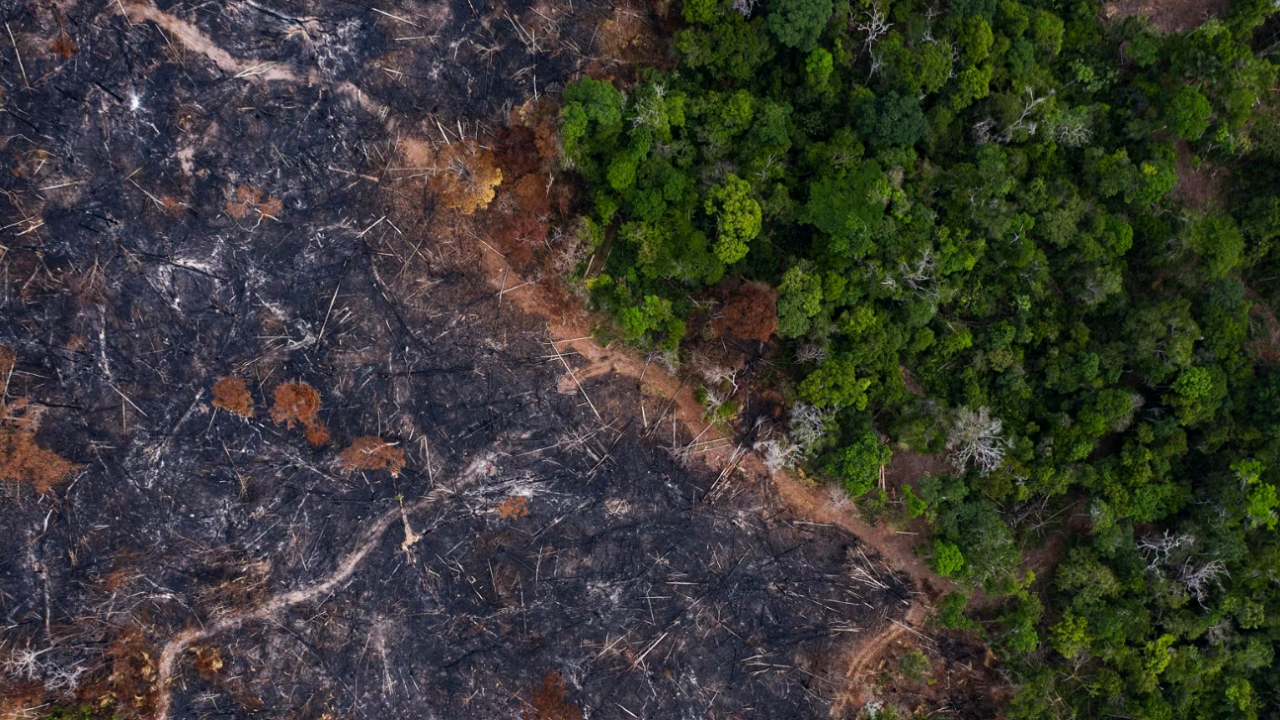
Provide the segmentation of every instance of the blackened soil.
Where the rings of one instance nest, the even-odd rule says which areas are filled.
[[[172,634],[309,583],[329,572],[371,519],[481,467],[478,483],[406,521],[423,539],[403,550],[404,529],[394,525],[346,584],[321,601],[296,606],[277,623],[251,623],[179,658],[171,717],[498,718],[536,712],[529,703],[550,672],[562,677],[568,700],[593,718],[825,718],[834,688],[823,669],[842,641],[904,612],[905,587],[871,588],[849,580],[846,535],[776,515],[762,489],[748,489],[721,506],[702,503],[713,479],[677,466],[621,416],[598,419],[579,394],[557,392],[561,366],[539,321],[504,304],[477,273],[481,239],[437,219],[420,184],[397,183],[398,142],[409,136],[492,133],[532,93],[552,91],[591,62],[596,31],[618,8],[581,3],[495,6],[483,0],[378,3],[249,1],[139,5],[137,0],[2,1],[0,151],[8,170],[0,180],[0,343],[18,354],[6,399],[25,397],[43,408],[38,441],[80,467],[44,497],[23,484],[5,484],[0,513],[0,668],[6,688],[43,686],[47,702],[103,704],[126,717],[154,709],[156,652]],[[313,448],[301,427],[272,422],[274,388],[288,380],[316,387],[330,443]],[[406,453],[403,473],[345,471],[337,452],[367,434],[381,436]],[[213,382],[224,375],[244,378],[256,406],[248,419],[211,406]],[[630,386],[602,377],[585,388],[599,407],[635,407]]]

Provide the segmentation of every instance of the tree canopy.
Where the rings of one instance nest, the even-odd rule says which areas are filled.
[[[1280,541],[1280,347],[1275,305],[1280,295],[1280,74],[1268,41],[1254,41],[1273,4],[1238,0],[1221,16],[1184,33],[1160,34],[1137,18],[1102,21],[1099,1],[953,0],[942,8],[910,0],[772,0],[766,3],[688,0],[671,44],[680,64],[665,72],[640,69],[629,87],[584,77],[565,88],[562,133],[566,162],[580,174],[587,196],[583,235],[594,250],[610,245],[585,279],[595,306],[616,317],[622,339],[676,351],[702,340],[684,337],[685,321],[723,308],[758,339],[771,336],[772,382],[789,402],[793,461],[867,499],[890,447],[950,454],[956,474],[919,482],[906,505],[929,520],[934,537],[922,550],[938,572],[997,596],[971,623],[1001,654],[1020,689],[1008,708],[1010,717],[1246,718],[1277,715],[1275,649],[1280,630]],[[1062,561],[1037,585],[1018,572],[1021,549],[1037,546],[1051,526],[1068,533]],[[1087,532],[1032,517],[1065,517],[1083,511]],[[959,624],[962,601],[948,601],[947,616]]]

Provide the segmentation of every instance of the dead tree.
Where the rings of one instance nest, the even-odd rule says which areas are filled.
[[[785,467],[791,467],[809,456],[825,437],[827,415],[811,405],[798,401],[792,406],[786,434],[772,437],[765,437],[753,445],[754,450],[761,453],[767,467],[773,472]]]
[[[1135,547],[1148,563],[1148,569],[1153,569],[1162,564],[1166,565],[1170,562],[1172,553],[1179,549],[1192,547],[1195,542],[1195,536],[1186,533],[1175,536],[1167,530],[1161,535],[1153,535],[1135,539]]]
[[[1002,420],[991,417],[988,408],[984,406],[975,411],[965,407],[958,411],[948,439],[947,447],[954,452],[956,466],[963,467],[971,463],[978,468],[982,475],[986,475],[1001,465],[1010,443],[1007,439],[1002,437]]]
[[[879,2],[874,2],[870,10],[863,13],[866,18],[866,23],[851,18],[851,24],[855,30],[867,33],[862,48],[864,53],[870,53],[879,39],[886,35],[893,26],[893,23],[889,23],[883,5]]]
[[[1207,596],[1210,584],[1216,584],[1221,586],[1219,579],[1221,576],[1228,575],[1225,565],[1221,560],[1213,560],[1201,565],[1193,565],[1189,558],[1181,567],[1178,573],[1179,580],[1199,603],[1203,604]]]
[[[1034,136],[1039,128],[1039,123],[1031,118],[1037,108],[1053,96],[1053,92],[1038,98],[1033,88],[1027,87],[1024,92],[1025,96],[1022,109],[1018,118],[1013,122],[998,131],[996,129],[998,125],[997,121],[989,117],[975,124],[972,130],[975,143],[980,144],[994,143],[1005,144],[1012,142],[1016,133],[1025,132],[1029,136]]]
[[[933,282],[936,266],[932,249],[926,249],[921,258],[912,266],[905,262],[900,262],[901,283],[916,292],[935,298],[939,292]]]

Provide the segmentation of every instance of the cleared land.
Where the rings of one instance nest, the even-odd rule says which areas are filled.
[[[555,90],[575,71],[606,72],[628,53],[652,52],[654,17],[642,9],[544,4],[475,10],[468,2],[407,3],[375,9],[317,3],[200,5],[81,1],[19,8],[9,21],[24,73],[7,73],[2,127],[15,172],[3,176],[0,306],[5,422],[28,458],[46,458],[38,485],[26,464],[5,479],[0,539],[0,715],[38,716],[53,703],[112,707],[124,717],[188,718],[224,712],[301,717],[756,717],[822,717],[874,683],[847,673],[863,635],[874,647],[925,600],[864,538],[787,506],[762,474],[720,471],[734,444],[689,428],[701,412],[682,383],[645,362],[579,337],[589,325],[573,304],[535,283],[574,251],[548,232],[547,218],[573,199],[546,178],[548,116],[528,100]],[[981,716],[985,697],[967,692],[930,701]],[[519,211],[539,187],[546,197],[545,215]],[[509,122],[520,107],[529,108],[528,125]],[[717,471],[688,461],[706,454]],[[978,651],[948,650],[956,663]]]

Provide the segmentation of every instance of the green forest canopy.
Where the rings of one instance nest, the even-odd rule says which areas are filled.
[[[792,361],[788,379],[797,454],[856,494],[866,492],[888,452],[872,430],[918,452],[950,452],[962,475],[924,480],[910,504],[933,524],[934,568],[1005,598],[999,609],[959,622],[988,635],[1015,674],[1011,717],[1248,718],[1279,713],[1280,543],[1276,534],[1280,456],[1280,357],[1274,313],[1280,279],[1280,128],[1269,2],[1243,0],[1191,32],[1160,36],[1138,18],[1103,24],[1097,2],[1061,0],[768,0],[763,3],[687,0],[671,45],[680,62],[669,74],[643,70],[633,88],[585,77],[564,89],[563,145],[591,198],[585,232],[597,245],[612,235],[605,268],[587,280],[595,304],[615,315],[627,340],[678,348],[695,299],[713,286],[738,278],[775,287],[779,352]],[[1044,592],[1018,573],[1019,548],[1038,541],[1044,518],[1072,509],[1087,515],[1089,530],[1072,534]],[[1203,162],[1220,169],[1229,185],[1199,206],[1182,201],[1177,182]],[[924,395],[907,390],[903,369],[920,381]]]

